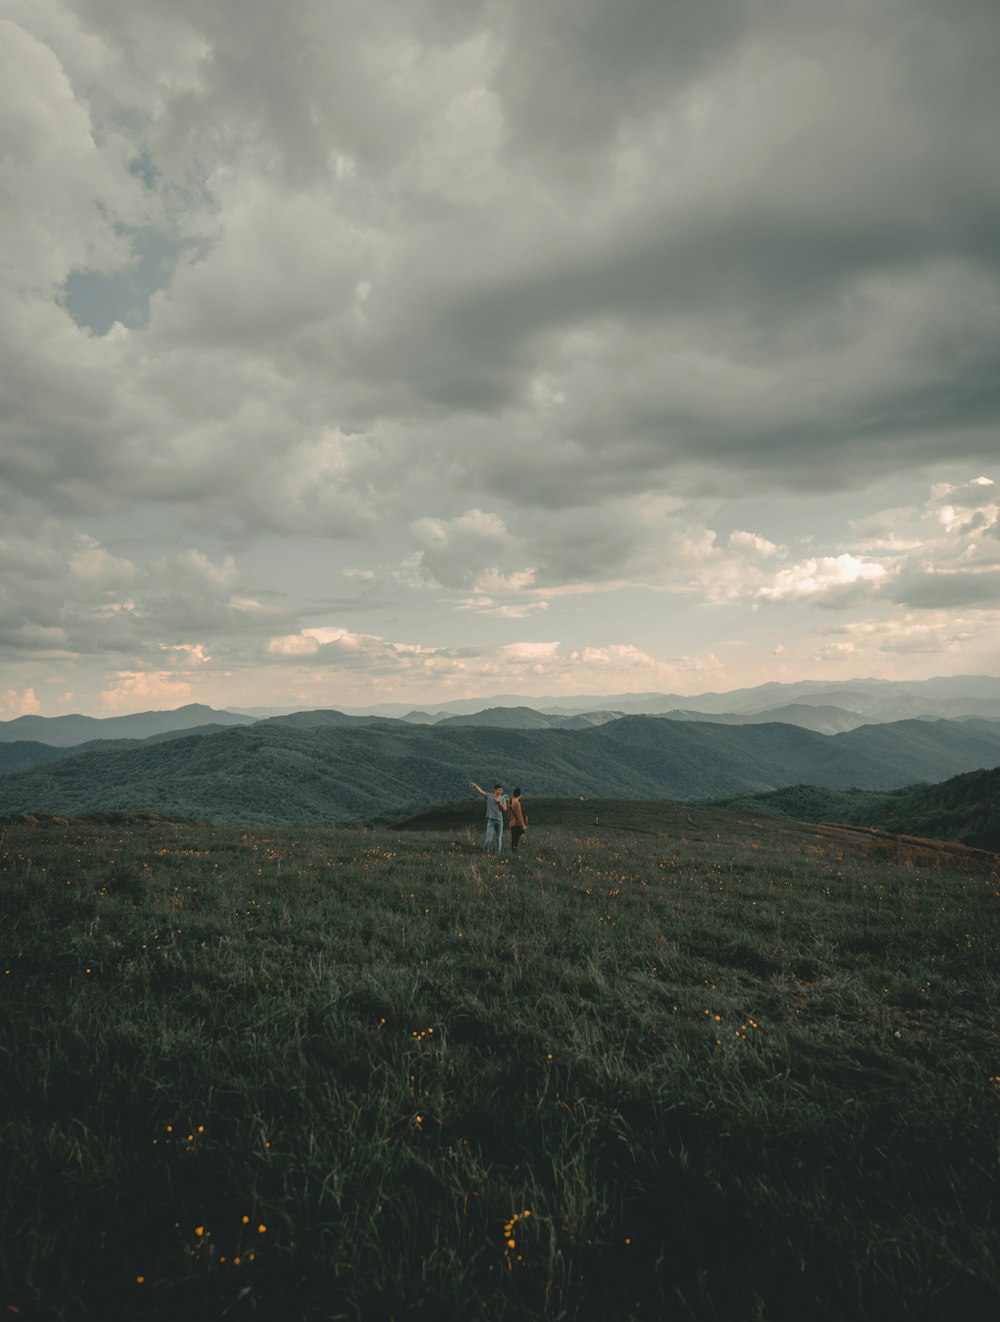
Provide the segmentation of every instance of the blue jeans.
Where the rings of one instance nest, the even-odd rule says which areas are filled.
[[[495,846],[497,857],[502,853],[503,824],[502,819],[492,819],[488,818],[486,825],[486,836],[483,850],[484,854],[488,852],[491,841],[495,835]]]

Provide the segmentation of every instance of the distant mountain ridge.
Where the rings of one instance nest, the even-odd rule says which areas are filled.
[[[597,711],[564,715],[539,712],[529,706],[489,708],[472,714],[442,717],[436,724],[440,727],[449,728],[464,727],[518,729],[583,729],[621,718],[624,713],[611,711]]]
[[[878,680],[771,682],[751,688],[692,696],[656,693],[563,697],[502,696],[431,703],[419,709],[401,703],[316,711],[270,708],[219,710],[200,704],[190,704],[171,711],[152,711],[112,717],[92,717],[75,714],[55,717],[23,716],[0,722],[0,743],[31,742],[67,748],[95,740],[140,739],[213,725],[247,725],[267,719],[308,727],[325,723],[347,725],[396,720],[415,725],[437,725],[456,717],[476,719],[464,723],[512,728],[572,728],[632,715],[668,715],[675,720],[717,720],[732,724],[779,720],[823,733],[838,733],[865,723],[882,723],[916,717],[935,719],[974,716],[1000,720],[1000,676],[954,676],[911,682]]]
[[[197,704],[191,704],[169,711],[150,711],[119,716],[98,718],[75,714],[53,717],[25,715],[0,723],[0,742],[31,741],[59,747],[71,747],[91,740],[127,738],[140,739],[209,724],[231,726],[250,724],[254,718]]]
[[[421,807],[470,794],[470,821],[479,821],[478,801],[468,788],[468,780],[496,777],[536,794],[679,799],[718,798],[811,783],[835,789],[893,789],[919,781],[938,781],[961,772],[1000,765],[1000,721],[908,721],[827,735],[779,723],[738,725],[629,716],[585,729],[524,730],[410,725],[400,721],[304,726],[270,720],[198,736],[159,739],[132,748],[76,752],[29,771],[0,776],[0,814],[43,811],[75,816],[87,811],[138,810],[244,824],[342,823],[389,810]]]
[[[942,676],[920,681],[896,681],[871,678],[832,682],[819,680],[773,681],[747,688],[690,695],[653,692],[563,696],[496,695],[434,703],[421,702],[418,719],[444,715],[470,715],[489,708],[526,706],[549,714],[564,715],[596,710],[613,710],[628,714],[662,715],[677,710],[710,714],[755,714],[795,704],[834,706],[858,713],[869,721],[888,721],[920,716],[942,717],[977,715],[1000,720],[1000,676]],[[393,703],[346,709],[351,713],[406,718],[414,704]]]
[[[717,714],[686,710],[666,712],[667,719],[677,720],[708,721],[730,724],[759,724],[773,722],[792,724],[824,734],[842,733],[868,723],[868,719],[856,712],[825,704],[796,703],[752,713],[721,713]]]

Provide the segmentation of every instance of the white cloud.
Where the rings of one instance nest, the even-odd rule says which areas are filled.
[[[716,656],[657,658],[630,644],[577,648],[567,647],[557,641],[521,640],[495,647],[433,648],[370,636],[355,636],[339,630],[336,639],[296,653],[294,645],[273,649],[286,658],[308,657],[308,670],[299,672],[296,682],[320,689],[354,669],[354,683],[363,683],[364,702],[389,697],[420,699],[429,680],[439,692],[463,689],[474,676],[480,692],[535,693],[552,691],[575,693],[627,691],[653,687],[689,687],[696,679],[717,676],[724,670]],[[308,638],[317,630],[303,632]]]
[[[770,558],[784,552],[786,548],[754,533],[738,530],[731,533],[728,540],[730,546],[735,550],[755,557]]]
[[[161,650],[179,653],[181,662],[190,665],[200,665],[210,663],[213,658],[207,653],[203,644],[179,643],[161,643]]]
[[[40,710],[40,704],[33,688],[29,687],[20,692],[9,689],[0,694],[0,713],[4,719],[10,719],[18,716],[38,714]]]
[[[858,650],[852,642],[838,642],[825,644],[816,651],[816,660],[823,662],[840,662],[854,659]]]
[[[913,608],[935,610],[951,606],[957,609],[988,608],[1000,602],[1000,503],[993,480],[981,476],[963,484],[936,484],[923,509],[904,526],[913,539],[898,559],[894,576],[886,591],[894,602]]]
[[[836,645],[872,656],[882,653],[891,655],[904,654],[928,655],[956,653],[967,647],[980,651],[995,640],[1000,623],[1000,611],[976,618],[943,611],[907,613],[895,618],[866,619],[850,623],[836,632],[846,635],[849,641]]]
[[[879,563],[860,559],[848,553],[839,555],[810,558],[777,572],[771,584],[760,588],[756,595],[761,600],[771,602],[808,601],[841,605],[867,595],[886,577],[887,570]]]
[[[561,645],[557,642],[521,642],[507,645],[501,649],[501,655],[505,658],[515,661],[525,661],[536,663],[540,661],[551,660],[559,655]]]
[[[130,248],[119,227],[140,222],[148,212],[141,185],[128,169],[131,145],[108,124],[97,142],[86,104],[77,97],[64,68],[51,48],[15,22],[0,17],[0,117],[5,125],[4,148],[0,166],[0,197],[4,213],[3,279],[26,295],[53,295],[73,269],[115,270],[130,260]]]
[[[477,508],[468,511],[454,520],[454,527],[474,535],[489,538],[503,539],[507,535],[507,530],[503,521],[496,513],[487,513]]]
[[[476,591],[482,593],[521,593],[536,586],[536,571],[530,568],[503,574],[495,567],[484,572],[478,577],[474,586]]]
[[[283,613],[270,607],[247,608],[243,578],[233,556],[213,557],[193,547],[140,559],[124,555],[85,533],[75,533],[60,521],[46,520],[37,525],[28,513],[13,514],[0,541],[0,556],[6,568],[0,594],[0,659],[32,652],[89,658],[113,656],[138,668],[140,663],[160,668],[163,648],[203,648],[202,663],[221,655],[231,659],[234,649],[249,657],[273,629]],[[192,634],[201,635],[197,644],[187,642]]]
[[[549,610],[549,603],[544,597],[515,600],[501,604],[492,597],[484,594],[474,596],[458,600],[453,603],[453,609],[460,612],[473,612],[480,615],[491,616],[501,619],[523,619],[542,611]]]
[[[105,711],[113,713],[141,710],[155,710],[183,705],[192,699],[192,684],[184,679],[179,679],[172,671],[145,672],[119,671],[111,679],[109,685],[100,696]]]
[[[385,640],[374,636],[355,634],[344,628],[330,627],[303,628],[298,634],[275,637],[269,640],[267,647],[270,652],[282,655],[309,655],[326,648],[336,647],[339,651],[356,653],[371,649],[382,651]]]

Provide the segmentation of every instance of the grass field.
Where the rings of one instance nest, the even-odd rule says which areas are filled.
[[[533,802],[530,831],[516,859],[483,859],[477,807],[438,810],[402,829],[257,832],[162,822],[14,823],[0,829],[0,975],[3,979],[1,1308],[20,1318],[444,1318],[893,1319],[983,1319],[1000,1314],[1000,1031],[1000,857],[983,853],[681,805]]]

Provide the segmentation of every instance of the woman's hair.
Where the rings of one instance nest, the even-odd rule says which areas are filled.
[[[512,794],[514,798],[520,797],[521,793],[521,788],[514,788]]]

